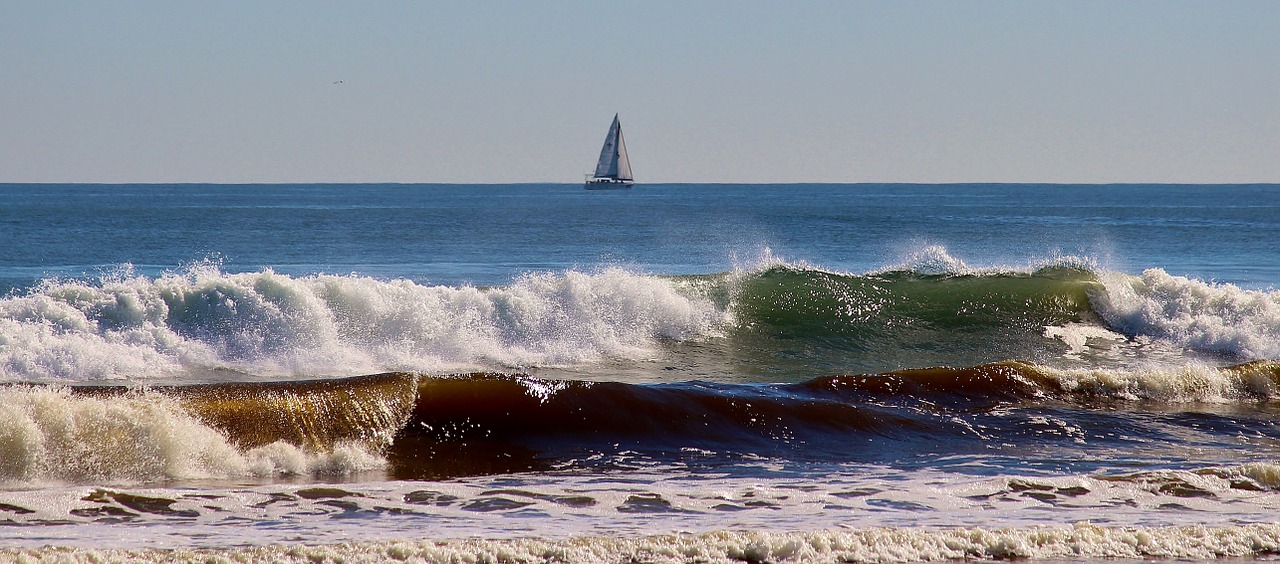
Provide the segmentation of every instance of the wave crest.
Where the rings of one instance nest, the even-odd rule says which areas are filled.
[[[46,281],[26,294],[0,299],[0,359],[0,380],[78,381],[161,378],[194,369],[227,369],[264,376],[371,373],[392,370],[440,371],[489,366],[510,367],[569,365],[609,357],[638,358],[650,354],[657,340],[691,338],[715,332],[726,316],[707,299],[685,296],[673,281],[612,268],[590,273],[529,274],[502,288],[424,286],[405,280],[382,281],[366,277],[317,275],[296,278],[269,271],[225,275],[214,265],[202,265],[154,279],[126,274],[109,275],[96,284],[80,281]]]
[[[1145,270],[1139,277],[1110,272],[1099,277],[1106,291],[1092,293],[1091,298],[1095,311],[1111,326],[1128,335],[1145,335],[1165,340],[1190,349],[1219,352],[1249,359],[1280,357],[1280,291],[1245,290],[1230,284],[1216,284],[1169,274],[1159,268]]]
[[[733,370],[748,376],[798,369],[803,376],[910,366],[971,365],[1011,358],[1133,362],[1119,356],[1133,352],[1140,361],[1164,355],[1183,360],[1205,350],[1238,361],[1280,357],[1280,292],[1247,290],[1170,275],[1156,268],[1135,276],[1096,270],[1086,258],[1058,257],[1019,269],[975,270],[940,247],[926,247],[900,266],[864,275],[834,272],[782,260],[766,250],[755,270],[677,277],[645,275],[619,268],[527,274],[502,287],[437,286],[351,275],[287,276],[270,270],[229,275],[208,261],[152,279],[123,268],[95,282],[47,280],[24,293],[0,298],[0,381],[78,382],[199,378],[220,370],[276,379],[345,376],[393,371],[444,373],[622,364],[706,350],[697,360],[718,364],[690,369],[698,375]],[[730,368],[724,359],[741,360]]]

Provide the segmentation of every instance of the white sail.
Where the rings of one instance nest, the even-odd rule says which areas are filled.
[[[616,178],[620,180],[633,180],[631,167],[627,153],[625,143],[620,126],[617,121],[617,117],[615,115],[615,124],[617,124],[617,149]]]
[[[633,180],[631,168],[627,154],[618,116],[616,115],[606,136],[594,174],[595,178],[609,178],[621,180]]]

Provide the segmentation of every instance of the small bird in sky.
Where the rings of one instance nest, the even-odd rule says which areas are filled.
[[[333,84],[344,84],[345,82],[345,80],[337,80],[339,81],[334,81]]]

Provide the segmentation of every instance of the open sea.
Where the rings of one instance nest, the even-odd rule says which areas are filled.
[[[100,185],[0,184],[0,561],[810,562],[1033,559],[1059,561],[1270,559],[1280,550],[1280,185],[800,184],[767,185],[641,184],[630,190],[586,191],[578,184],[472,185]]]

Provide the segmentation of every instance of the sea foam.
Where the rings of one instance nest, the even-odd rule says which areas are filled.
[[[1191,349],[1224,353],[1247,359],[1280,357],[1280,291],[1245,290],[1230,284],[1217,284],[1169,274],[1160,268],[1146,270],[1138,276],[1109,272],[1098,275],[1106,290],[1092,293],[1091,299],[1094,309],[1110,326],[1130,336],[1149,336]]]
[[[673,281],[614,268],[587,273],[528,274],[501,288],[427,286],[404,280],[379,280],[367,277],[319,275],[292,277],[270,271],[227,275],[212,265],[204,265],[153,279],[143,276],[115,276],[96,282],[47,280],[26,293],[0,299],[0,381],[81,381],[166,378],[191,370],[227,369],[270,377],[364,374],[389,370],[437,371],[473,368],[566,365],[609,357],[638,358],[649,354],[656,340],[690,338],[714,332],[726,315],[707,300],[682,294]]]
[[[891,528],[794,532],[725,531],[630,538],[589,537],[566,540],[461,540],[453,541],[411,540],[314,545],[289,545],[211,550],[108,550],[57,548],[0,551],[0,557],[66,562],[208,560],[243,562],[368,562],[403,561],[452,562],[703,562],[716,563],[761,562],[906,562],[960,560],[1059,559],[1084,560],[1157,558],[1200,561],[1266,555],[1280,552],[1280,525],[1268,524],[1217,527],[1193,526],[1120,528],[1079,523],[1071,526],[1000,529],[966,528],[940,529],[907,529]]]
[[[1036,370],[1050,378],[1064,391],[1090,397],[1137,401],[1154,401],[1166,404],[1254,402],[1261,400],[1270,400],[1280,396],[1280,370],[1274,362],[1262,361],[1220,368],[1199,362],[1190,362],[1174,366],[1146,365],[1130,367],[1125,369],[1058,369],[1037,365]]]

